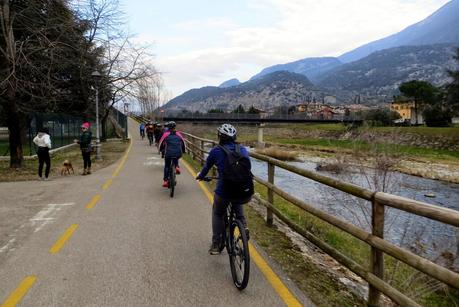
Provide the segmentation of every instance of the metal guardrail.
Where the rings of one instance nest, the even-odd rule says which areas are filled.
[[[459,274],[396,245],[384,240],[384,220],[385,206],[389,206],[406,212],[438,221],[450,225],[459,227],[459,211],[441,207],[386,193],[370,190],[310,171],[299,168],[267,156],[252,152],[250,157],[267,162],[268,172],[268,181],[264,180],[258,177],[253,178],[259,183],[266,187],[268,193],[267,200],[258,199],[267,209],[267,224],[273,224],[273,213],[293,229],[327,253],[340,263],[367,281],[369,285],[369,293],[368,304],[374,306],[380,304],[380,296],[382,292],[395,302],[403,306],[419,306],[416,302],[384,281],[384,254],[387,254],[422,272],[435,279],[459,290]],[[365,200],[371,202],[372,213],[371,220],[371,233],[318,209],[314,206],[289,194],[274,185],[275,166],[281,168]],[[370,265],[369,269],[365,268],[340,252],[313,234],[299,226],[290,220],[274,206],[274,193],[301,209],[334,226],[371,246]],[[194,159],[204,163],[204,153],[209,153],[205,148],[206,144],[216,146],[217,141],[201,138],[187,133],[183,133],[187,138],[188,149]]]

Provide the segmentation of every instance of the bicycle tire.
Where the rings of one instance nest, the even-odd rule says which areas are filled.
[[[176,174],[175,173],[175,165],[173,162],[170,164],[169,173],[169,179],[170,197],[173,198],[174,196],[176,182],[175,179]]]
[[[248,246],[248,242],[244,226],[242,222],[238,220],[233,220],[230,227],[229,239],[230,249],[229,256],[231,271],[232,276],[234,284],[238,290],[242,290],[246,288],[249,280],[250,270],[250,256]]]

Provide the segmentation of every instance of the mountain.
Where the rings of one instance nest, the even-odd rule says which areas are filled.
[[[259,73],[253,76],[250,80],[253,80],[276,71],[287,71],[305,75],[314,83],[318,81],[318,77],[324,73],[329,71],[343,64],[337,58],[331,57],[316,57],[314,58],[307,58],[300,60],[284,64],[280,64],[268,67],[264,69]]]
[[[234,78],[229,80],[228,80],[219,85],[220,88],[225,88],[235,86],[241,84],[241,83],[238,79]]]
[[[307,77],[300,74],[283,71],[278,71],[263,76],[259,78],[245,82],[235,86],[225,88],[215,87],[205,87],[188,91],[170,101],[163,107],[169,110],[174,110],[205,111],[214,108],[220,108],[226,111],[230,111],[235,109],[240,104],[247,109],[253,106],[263,109],[268,109],[277,106],[289,104],[296,104],[304,101],[308,97],[318,97],[319,94]]]
[[[382,39],[369,43],[342,55],[338,59],[342,62],[347,63],[361,59],[376,51],[406,45],[426,45],[444,43],[459,43],[459,0],[452,0],[446,4],[441,8],[425,19],[408,27],[402,31]]]
[[[391,97],[398,92],[398,86],[403,82],[413,80],[423,80],[428,81],[437,86],[444,84],[449,80],[447,73],[447,69],[457,69],[457,64],[453,57],[455,53],[456,44],[438,44],[436,45],[414,46],[405,46],[392,48],[375,52],[368,56],[357,61],[345,64],[325,74],[318,86],[327,90],[342,99],[350,98],[358,94],[362,94],[368,97],[382,97],[386,96]]]

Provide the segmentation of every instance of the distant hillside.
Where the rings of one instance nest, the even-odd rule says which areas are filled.
[[[445,84],[448,80],[447,69],[455,68],[457,64],[453,58],[455,51],[455,45],[451,44],[441,44],[437,45],[415,46],[406,46],[393,48],[376,52],[360,60],[351,63],[345,64],[326,74],[318,86],[325,88],[329,91],[340,97],[351,96],[355,94],[362,94],[368,96],[381,96],[388,95],[390,97],[398,91],[398,86],[403,82],[415,79],[428,81],[436,85],[440,85]]]
[[[459,43],[459,0],[452,0],[427,18],[415,24],[408,27],[400,32],[385,38],[369,43],[340,56],[339,60],[346,63],[361,59],[376,51],[404,45],[427,45],[443,43]]]
[[[225,88],[235,86],[241,84],[241,83],[238,79],[234,78],[229,80],[228,80],[219,85],[220,88]]]
[[[192,111],[205,111],[212,108],[220,108],[227,111],[231,111],[241,104],[246,108],[253,106],[258,108],[267,109],[276,106],[290,104],[295,104],[304,101],[305,97],[315,97],[318,93],[308,78],[303,75],[284,71],[280,71],[265,75],[259,78],[242,83],[239,85],[226,88],[212,87],[206,87],[199,89],[190,90],[168,102],[164,107],[170,110],[181,110],[186,109]]]
[[[337,58],[331,57],[319,57],[315,58],[307,58],[300,60],[284,64],[280,64],[268,67],[264,69],[259,73],[252,77],[251,80],[253,80],[276,71],[287,71],[305,75],[310,80],[314,83],[316,83],[321,75],[333,69],[342,64]]]

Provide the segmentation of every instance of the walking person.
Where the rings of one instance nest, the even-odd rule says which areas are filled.
[[[39,162],[38,175],[40,180],[48,180],[50,169],[51,164],[49,152],[51,148],[51,139],[47,128],[43,127],[44,128],[39,129],[37,134],[33,140],[34,144],[38,147],[37,150],[37,154]],[[42,177],[43,173],[43,167],[46,163],[45,174],[45,178]]]
[[[91,158],[90,156],[92,147],[91,144],[92,138],[92,134],[90,130],[89,131],[90,126],[89,122],[86,122],[82,124],[81,129],[82,133],[79,140],[73,140],[80,145],[80,148],[82,153],[84,168],[83,174],[81,175],[87,175],[91,174]]]

